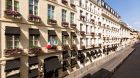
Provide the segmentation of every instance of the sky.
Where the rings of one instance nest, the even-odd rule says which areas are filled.
[[[137,30],[140,30],[140,0],[105,0],[105,2],[107,2],[114,10],[118,12],[118,13],[121,17],[124,22],[128,24],[133,28]]]

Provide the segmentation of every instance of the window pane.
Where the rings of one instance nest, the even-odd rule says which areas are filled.
[[[19,11],[19,2],[18,1],[14,1],[14,9],[15,11]]]
[[[33,5],[30,5],[29,8],[29,14],[33,14]]]
[[[62,10],[62,21],[65,22],[66,22],[66,10]]]
[[[30,48],[33,47],[33,36],[29,36],[29,46]]]
[[[66,43],[66,37],[64,36],[62,36],[62,44],[65,45]]]
[[[57,45],[58,43],[57,39],[55,38],[57,37],[49,36],[48,39],[48,43],[49,41],[51,45]]]
[[[48,19],[53,19],[54,11],[54,6],[50,5],[48,5]]]
[[[34,36],[34,46],[38,46],[38,36]]]
[[[29,5],[33,5],[33,0],[29,0]]]
[[[6,0],[6,9],[11,9],[12,11],[12,0]]]
[[[7,49],[12,48],[13,45],[12,40],[12,36],[6,36],[6,47],[9,48]]]
[[[15,47],[13,48],[19,48],[19,41],[15,41]]]
[[[14,47],[15,48],[19,48],[19,36],[14,36],[14,44],[15,42]]]
[[[74,23],[74,13],[71,13],[70,18],[70,23]]]
[[[38,7],[36,5],[34,8],[34,15],[38,15]]]
[[[38,6],[38,0],[34,0],[34,5],[37,6]]]

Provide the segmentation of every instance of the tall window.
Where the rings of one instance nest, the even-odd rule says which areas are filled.
[[[29,14],[34,15],[38,15],[38,0],[29,0]]]
[[[86,25],[86,34],[88,34],[88,25]]]
[[[7,35],[6,38],[6,45],[7,43],[6,47],[9,49],[19,48],[19,43],[20,39],[19,41],[19,36],[15,35]]]
[[[29,38],[29,47],[38,46],[38,40],[39,36],[34,35],[30,35]]]
[[[79,6],[82,6],[82,0],[79,0]]]
[[[82,31],[83,24],[80,24],[80,31]]]
[[[88,2],[87,0],[85,2],[85,8],[88,9],[88,4],[87,6]]]
[[[19,11],[19,2],[15,0],[6,0],[6,9],[17,11]]]
[[[48,5],[48,19],[53,19],[54,17],[54,9],[55,7],[51,5]]]
[[[63,35],[62,36],[62,44],[65,45],[67,44],[67,37]]]
[[[90,28],[90,33],[92,33],[92,25]]]
[[[88,21],[88,13],[86,13],[86,21]]]
[[[90,11],[92,11],[92,4],[90,2]]]
[[[83,40],[83,38],[80,38],[80,46],[84,45]]]
[[[80,12],[80,16],[82,16],[83,11],[81,9]]]
[[[62,22],[66,22],[66,10],[62,9]]]
[[[70,17],[70,23],[73,24],[74,24],[74,13],[71,12]]]
[[[88,38],[86,38],[86,47],[88,47]]]

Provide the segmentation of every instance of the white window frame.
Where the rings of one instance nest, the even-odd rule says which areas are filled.
[[[38,36],[35,35],[30,35],[30,37],[29,37],[29,44],[30,44],[30,41],[34,42],[32,44],[33,44],[33,46],[38,46],[38,42],[39,42]],[[35,41],[37,41],[37,45],[35,45]],[[35,37],[37,37],[37,40],[35,40]],[[33,37],[30,39],[30,37]],[[29,45],[30,47],[32,47]],[[32,40],[31,40],[32,39]]]
[[[52,5],[48,4],[48,19],[52,19],[54,18],[54,11],[55,7]],[[49,17],[49,10],[51,14],[50,15],[51,15],[50,18]],[[50,9],[49,7],[50,5]]]
[[[63,9],[62,10],[62,22],[66,22],[67,20],[66,19],[66,15],[67,11]]]
[[[36,15],[39,15],[39,5],[38,7],[39,3],[39,0],[37,0],[38,2],[36,6],[35,4],[35,0],[31,0],[33,1],[32,4],[33,8],[32,9],[32,13],[33,11],[32,15],[35,15],[35,11],[35,7],[37,7],[37,14]],[[30,5],[30,0],[29,1],[29,9],[30,7],[31,3]],[[30,11],[30,9],[28,10]],[[28,13],[30,14],[30,12]]]
[[[14,6],[15,8],[15,2],[18,2],[18,7],[17,11],[19,12],[19,5],[20,5],[18,0],[11,0],[12,2],[12,3],[11,7],[12,11],[16,11],[15,10]],[[7,7],[7,1],[9,0],[6,0],[6,7]],[[7,8],[6,8],[6,9],[7,9]]]
[[[8,42],[8,41],[12,41],[12,49],[19,48],[20,42],[19,36],[13,35],[7,35],[6,38],[6,48],[9,48],[8,44],[7,46]],[[18,46],[15,45],[15,41],[18,41]],[[12,40],[8,40],[8,37],[12,37]],[[18,40],[15,40],[15,37],[18,37]],[[11,46],[10,45],[10,47],[11,47]]]
[[[75,14],[71,12],[70,15],[70,23],[73,24],[74,24],[74,18]]]

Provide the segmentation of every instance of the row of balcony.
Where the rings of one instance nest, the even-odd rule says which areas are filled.
[[[4,53],[5,51],[5,56],[11,56],[24,55],[25,54],[23,49],[19,48],[14,48],[16,49],[5,49]],[[35,46],[33,47],[28,50],[29,54],[37,54],[37,55],[42,53],[46,53],[41,49],[43,48]],[[78,50],[77,45],[74,44],[70,46],[67,44],[63,45],[62,46],[62,51],[71,50]],[[94,48],[101,48],[102,46],[102,44],[97,44],[95,45],[96,44],[92,45],[89,47]],[[53,46],[48,50],[58,50],[56,45],[55,45]],[[86,49],[86,46],[85,45],[81,45],[80,47],[82,50]]]
[[[6,16],[9,17],[19,19],[23,18],[22,17],[22,16],[19,12],[10,10],[6,10],[5,13]],[[28,18],[29,21],[31,22],[40,23],[41,22],[41,18],[39,16],[33,15],[30,14]],[[51,25],[56,25],[57,24],[57,20],[53,19],[48,19],[48,24]],[[67,22],[62,22],[62,26],[65,27],[69,27],[69,23]],[[74,24],[70,24],[71,28],[76,28],[77,25],[73,23]]]
[[[93,36],[97,36],[101,37],[102,34],[101,33],[95,34],[95,32],[91,32],[90,35]],[[85,36],[85,34],[86,36],[85,31],[80,31],[81,36]]]

